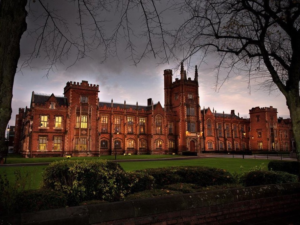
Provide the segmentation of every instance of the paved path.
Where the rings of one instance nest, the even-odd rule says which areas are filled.
[[[118,159],[119,155],[116,160],[112,160],[110,161],[119,162],[131,162],[150,161],[159,161],[180,160],[187,160],[205,158],[232,158],[259,159],[281,160],[296,161],[296,158],[278,156],[274,155],[243,155],[223,154],[214,154],[204,153],[206,154],[201,154],[198,156],[186,156],[171,158],[163,158],[143,159]],[[5,167],[24,166],[35,166],[48,165],[51,163],[49,162],[41,162],[39,163],[28,163],[8,164],[0,164],[0,167]]]

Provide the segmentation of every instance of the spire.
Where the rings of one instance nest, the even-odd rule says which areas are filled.
[[[197,64],[195,67],[195,76],[194,81],[197,81],[198,83],[198,73]]]
[[[184,80],[184,71],[183,60],[181,63],[180,76],[181,74],[181,80]]]

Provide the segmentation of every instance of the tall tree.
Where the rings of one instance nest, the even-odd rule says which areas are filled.
[[[201,52],[205,58],[211,51],[218,53],[220,61],[219,66],[233,69],[237,69],[242,73],[247,71],[248,76],[262,76],[275,84],[285,97],[292,122],[292,128],[296,145],[297,154],[299,160],[300,146],[300,101],[299,92],[300,70],[300,0],[205,0],[201,1],[195,0],[187,0],[177,5],[178,9],[185,15],[189,15],[182,25],[180,26],[175,35],[174,48],[183,47],[187,52],[186,58],[190,57],[196,53]]]

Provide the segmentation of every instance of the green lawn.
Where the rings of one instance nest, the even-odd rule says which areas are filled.
[[[33,158],[23,158],[18,155],[10,155],[7,159],[7,164],[12,164],[27,163],[31,163],[50,162],[57,161],[67,159],[64,157],[53,157]],[[133,159],[151,159],[164,158],[168,158],[183,157],[180,155],[130,155],[132,156],[125,155],[127,156],[121,155],[117,155],[116,159],[120,160],[124,159],[128,160]],[[93,157],[72,157],[68,160],[93,160],[97,159],[108,160],[114,160],[116,156],[112,155],[105,155],[107,156]]]
[[[172,166],[205,166],[225,169],[226,170],[232,173],[235,172],[239,173],[250,170],[256,166],[261,166],[262,164],[264,168],[267,168],[268,162],[271,160],[263,160],[245,159],[223,158],[203,158],[205,159],[181,160],[155,161],[133,162],[123,162],[119,164],[125,169],[123,170],[130,171],[139,170],[147,168],[169,167]],[[14,171],[19,170],[24,174],[31,174],[30,185],[30,189],[38,189],[42,184],[42,175],[43,171],[46,166],[20,166],[16,167],[0,167],[0,174],[7,173],[10,181],[15,179]]]

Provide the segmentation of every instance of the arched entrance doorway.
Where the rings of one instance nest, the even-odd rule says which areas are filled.
[[[195,141],[191,140],[190,143],[190,150],[191,152],[195,152]]]

